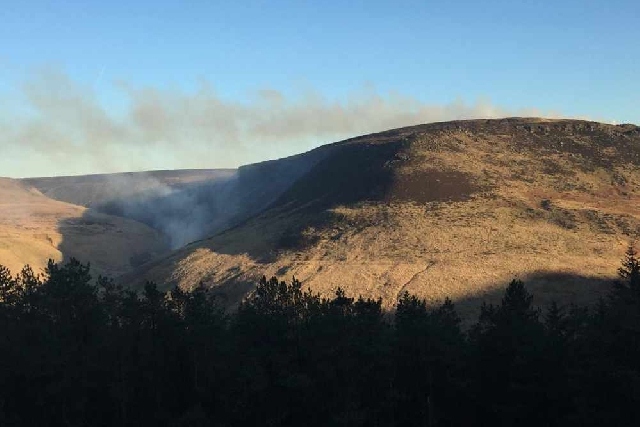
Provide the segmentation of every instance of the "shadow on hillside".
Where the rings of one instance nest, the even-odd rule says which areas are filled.
[[[307,233],[308,230],[321,230],[335,225],[341,220],[340,216],[331,211],[333,207],[371,202],[381,203],[408,202],[418,203],[464,201],[483,188],[475,184],[470,176],[462,172],[431,169],[413,170],[407,173],[400,170],[411,160],[408,140],[397,138],[380,142],[344,145],[322,160],[298,180],[268,207],[257,223],[264,226],[263,234],[256,232],[256,238],[267,240],[271,254],[252,250],[251,245],[236,248],[210,241],[208,247],[215,251],[227,254],[247,253],[258,262],[271,261],[277,252],[283,250],[303,250],[317,242],[317,233]]]
[[[564,305],[590,306],[598,302],[600,298],[606,297],[613,284],[615,278],[606,278],[591,276],[587,274],[571,274],[563,272],[541,271],[524,275],[514,276],[513,279],[521,279],[525,284],[527,289],[534,297],[534,304],[542,309],[543,316],[547,307],[553,302]],[[459,313],[467,322],[476,320],[479,314],[482,303],[499,304],[510,281],[508,280],[489,287],[489,291],[467,296],[454,301]]]
[[[309,172],[296,182],[275,201],[272,207],[291,205],[303,207],[310,211],[323,210],[336,205],[351,204],[363,201],[381,201],[385,200],[393,182],[393,173],[392,162],[401,160],[400,152],[404,145],[395,141],[382,144],[362,144],[344,145],[332,155],[319,162]]]

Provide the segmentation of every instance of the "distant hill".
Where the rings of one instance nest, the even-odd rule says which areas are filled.
[[[59,261],[72,256],[91,263],[95,273],[114,275],[122,274],[145,261],[156,257],[168,251],[168,242],[160,233],[141,223],[128,219],[99,213],[80,206],[54,200],[45,196],[36,189],[18,180],[0,178],[0,263],[16,273],[26,264],[30,264],[36,272],[42,271],[49,258]]]
[[[127,198],[134,197],[151,192],[160,192],[196,184],[229,177],[235,173],[235,169],[204,169],[202,170],[169,170],[89,175],[28,178],[21,180],[25,184],[35,187],[46,196],[54,199],[86,207],[97,208]]]
[[[628,240],[640,236],[640,128],[633,125],[611,125],[586,121],[513,118],[508,119],[459,121],[421,125],[354,138],[314,150],[315,157],[281,193],[273,192],[261,211],[213,237],[192,243],[163,259],[144,265],[126,280],[152,279],[167,287],[175,284],[188,289],[201,282],[217,287],[231,305],[239,300],[263,274],[297,278],[314,290],[330,294],[340,285],[350,294],[382,298],[388,307],[406,290],[435,302],[449,296],[458,300],[485,296],[516,276],[529,281],[539,299],[584,302],[600,295],[603,280],[613,276]],[[272,161],[260,180],[278,179],[274,171],[285,170],[283,161]],[[307,153],[288,159],[289,167],[303,161]],[[550,285],[562,277],[563,286]]]

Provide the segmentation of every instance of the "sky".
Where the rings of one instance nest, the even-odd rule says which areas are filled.
[[[391,128],[454,119],[514,116],[570,117],[617,123],[640,123],[640,2],[636,0],[472,1],[380,1],[376,0],[272,1],[108,1],[104,2],[5,0],[0,15],[0,176],[23,177],[184,168],[225,168],[295,154],[329,142]]]

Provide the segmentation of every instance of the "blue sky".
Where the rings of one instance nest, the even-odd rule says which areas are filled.
[[[355,133],[379,130],[376,125],[408,125],[435,119],[532,113],[590,118],[595,120],[640,123],[640,2],[634,1],[395,1],[167,1],[109,2],[8,0],[0,14],[0,125],[7,121],[11,129],[0,135],[0,148],[8,154],[0,162],[0,175],[65,174],[180,167],[225,167],[293,153]],[[220,124],[222,131],[209,124],[195,133],[185,129],[203,121]],[[352,126],[344,124],[363,110],[369,119]],[[174,127],[158,129],[147,122],[160,118]],[[77,111],[92,113],[77,124]],[[93,137],[95,121],[99,123],[101,137]],[[36,159],[37,171],[23,159]],[[131,155],[115,155],[128,146]],[[74,160],[63,166],[59,161],[64,158]],[[156,153],[149,157],[148,147],[155,147]],[[105,163],[104,156],[116,156]],[[293,130],[285,127],[295,121]]]

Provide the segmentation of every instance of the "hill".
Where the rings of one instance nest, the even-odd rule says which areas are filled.
[[[460,300],[488,295],[516,276],[527,280],[542,303],[555,299],[583,303],[600,295],[603,281],[613,276],[627,242],[640,234],[640,128],[632,125],[611,125],[585,121],[514,118],[508,119],[460,121],[414,126],[360,137],[325,146],[310,167],[260,213],[212,237],[188,245],[164,259],[144,265],[126,280],[153,279],[165,287],[177,285],[188,289],[201,282],[216,287],[232,304],[238,301],[261,275],[294,276],[316,291],[330,294],[340,285],[350,294],[381,298],[389,308],[405,290],[437,303],[447,296]]]
[[[30,264],[37,273],[44,267],[49,258],[59,261],[72,256],[92,263],[95,272],[104,274],[117,275],[129,271],[134,266],[168,251],[167,240],[158,232],[145,225],[129,219],[99,213],[83,207],[50,199],[34,188],[18,180],[0,178],[0,263],[16,273],[26,264]]]

